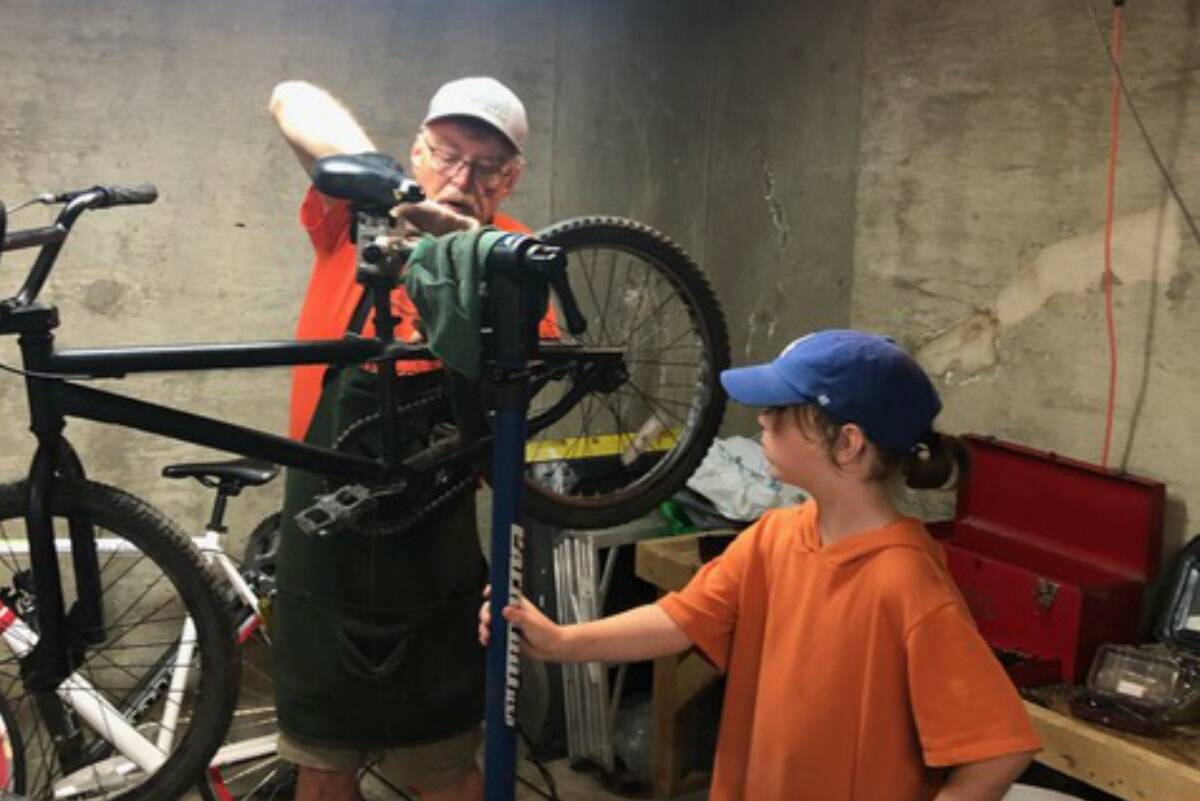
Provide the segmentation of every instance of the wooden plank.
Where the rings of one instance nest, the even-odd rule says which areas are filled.
[[[656,797],[669,798],[707,786],[711,775],[708,771],[687,769],[689,739],[680,724],[680,715],[692,700],[720,676],[697,652],[682,653],[655,660],[652,701],[654,725],[652,739],[652,779]],[[672,537],[639,541],[636,546],[635,574],[665,592],[682,589],[701,565],[697,543],[698,535],[679,535]]]
[[[655,661],[652,698],[653,724],[651,752],[652,760],[652,780],[656,798],[669,798],[708,786],[712,772],[686,767],[696,761],[696,754],[688,754],[691,744],[680,718],[689,704],[705,689],[711,686],[720,676],[698,653],[685,653],[661,658]]]
[[[697,541],[698,535],[692,534],[639,541],[636,546],[635,563],[635,574],[665,592],[682,589],[700,567],[700,562]]]
[[[1200,735],[1195,734],[1161,739],[1144,738],[1110,731],[1055,710],[1025,701],[1026,709],[1043,741],[1044,749],[1036,758],[1039,762],[1128,801],[1197,801],[1200,797]]]

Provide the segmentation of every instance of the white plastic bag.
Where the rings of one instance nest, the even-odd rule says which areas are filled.
[[[770,474],[760,443],[750,438],[735,436],[716,440],[695,472],[687,481],[687,487],[707,498],[722,516],[739,521],[753,521],[768,509],[796,504],[806,499],[808,494],[795,487],[783,483]]]

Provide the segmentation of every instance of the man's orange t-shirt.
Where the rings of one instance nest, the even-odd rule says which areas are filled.
[[[1013,685],[975,627],[966,606],[947,571],[942,551],[918,520],[910,518],[824,546],[819,539],[817,505],[811,501],[800,506],[772,511],[738,536],[723,555],[705,565],[684,590],[660,599],[661,607],[727,678],[712,786],[711,801],[808,801],[926,801],[941,787],[945,767],[1039,749],[1039,742]]]
[[[296,333],[297,340],[336,339],[343,336],[363,292],[363,287],[356,282],[356,250],[349,237],[349,211],[347,202],[324,197],[311,186],[301,204],[300,221],[310,238],[314,251],[314,262]],[[300,365],[293,368],[288,436],[303,440],[320,396],[326,365]],[[397,339],[406,342],[419,342],[417,310],[402,286],[392,293],[392,311],[399,321],[394,334]],[[437,361],[405,360],[397,362],[397,373],[414,374],[435,369],[440,365]],[[497,213],[491,223],[500,229],[529,234],[529,229],[511,217]]]

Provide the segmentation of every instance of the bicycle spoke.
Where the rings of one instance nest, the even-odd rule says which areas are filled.
[[[650,293],[650,283],[655,277],[652,270],[643,264],[642,279],[642,284],[636,291],[637,305],[633,313],[630,317],[636,321],[641,319],[641,313],[646,299]],[[612,343],[625,349],[632,336],[633,332],[641,324],[639,323],[632,329],[626,332],[624,340],[619,343]],[[627,277],[632,270],[627,268],[626,273]],[[632,258],[630,261],[632,265]]]
[[[600,318],[602,325],[602,330],[606,329],[611,313],[612,305],[611,305],[613,289],[617,282],[614,280],[616,256],[614,252],[612,256],[613,269],[607,284],[604,303],[600,311]]]
[[[669,427],[667,423],[656,411],[660,411],[665,413],[672,417],[676,422],[686,425],[686,420],[671,412],[663,408],[663,403],[668,403],[686,408],[691,408],[691,404],[679,401],[672,401],[668,399],[652,399],[645,393],[639,390],[635,384],[630,383],[626,385],[651,409],[655,416],[664,427]]]
[[[676,344],[682,339],[689,336],[695,337],[696,333],[694,329],[689,327],[680,333],[671,340],[664,344],[654,343],[652,347],[647,347],[646,350],[651,350],[655,353],[660,353],[671,350],[676,349]],[[634,352],[641,352],[642,348],[629,348]],[[691,349],[698,352],[701,350],[693,345]]]
[[[675,300],[674,296],[669,296],[661,301],[644,320],[628,332],[627,339],[632,337],[641,327],[647,324],[658,321],[660,317],[661,310]]]

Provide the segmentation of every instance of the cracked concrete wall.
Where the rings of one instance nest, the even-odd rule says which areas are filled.
[[[947,406],[940,422],[949,431],[977,430],[1096,463],[1101,459],[1110,365],[1103,289],[1106,162],[1109,136],[1110,73],[1101,41],[1109,36],[1111,4],[1094,2],[1095,23],[1085,4],[1029,1],[1007,4],[882,0],[872,3],[865,34],[852,322],[898,335],[936,377]],[[1149,154],[1127,106],[1122,106],[1113,231],[1114,307],[1118,361],[1111,466],[1164,481],[1168,484],[1167,549],[1195,533],[1200,497],[1200,433],[1196,432],[1194,399],[1200,392],[1200,361],[1194,348],[1200,328],[1200,301],[1193,287],[1200,264],[1200,247]],[[1190,205],[1200,205],[1190,179],[1200,168],[1200,154],[1191,146],[1199,133],[1200,2],[1126,5],[1122,53],[1126,82],[1161,157]]]
[[[554,53],[540,37],[555,30],[559,10],[554,2],[440,2],[360,0],[334,5],[306,0],[147,2],[140,0],[0,0],[0,60],[6,67],[0,99],[0,196],[11,206],[38,191],[66,189],[105,181],[154,182],[161,192],[156,205],[91,213],[78,224],[42,297],[60,306],[63,320],[57,339],[65,347],[290,338],[312,261],[306,237],[295,221],[306,179],[265,112],[270,89],[279,80],[300,76],[321,83],[342,97],[382,148],[404,155],[431,92],[444,80],[468,73],[493,73],[519,89],[530,108],[533,154],[513,211],[537,226],[549,221]],[[194,529],[206,518],[211,496],[192,482],[166,482],[157,475],[167,462],[224,457],[220,453],[126,430],[72,420],[66,429],[94,478],[129,489]],[[103,384],[106,388],[279,433],[286,429],[287,370],[275,369],[143,376]],[[33,440],[25,430],[24,388],[14,376],[0,380],[0,416],[11,422],[0,432],[0,475],[13,478],[27,470]],[[242,532],[279,503],[281,481],[268,489],[247,492],[231,505],[233,528]],[[7,254],[0,266],[0,296],[12,294],[29,262],[24,254]],[[10,229],[41,224],[47,215],[31,208],[12,219]],[[0,341],[0,362],[18,361],[14,341]],[[444,30],[465,31],[463,42],[449,42]]]
[[[735,364],[771,358],[801,332],[848,322],[852,270],[863,11],[862,0],[834,4],[769,0],[735,4],[707,1],[686,3],[583,3],[572,6],[571,23],[560,28],[553,206],[560,217],[602,208],[618,209],[659,228],[680,242],[708,271],[728,318]],[[725,430],[756,431],[751,411],[731,406]]]
[[[834,4],[765,0],[734,6],[714,0],[641,3],[630,0],[356,0],[334,5],[307,0],[147,2],[140,0],[0,0],[0,61],[7,66],[0,95],[0,195],[10,206],[36,192],[108,181],[154,181],[162,194],[157,205],[90,214],[78,227],[42,297],[62,308],[61,345],[84,346],[288,338],[307,281],[310,249],[294,218],[306,181],[264,112],[268,93],[277,80],[307,76],[344,99],[382,148],[404,155],[428,97],[441,81],[461,74],[492,73],[514,86],[530,109],[531,139],[528,168],[509,209],[535,227],[584,212],[640,218],[676,239],[710,270],[728,314],[737,361],[769,358],[802,328],[846,323],[849,308],[863,1]],[[95,477],[146,497],[181,522],[196,526],[207,512],[208,496],[191,483],[165,482],[157,476],[165,463],[221,456],[152,436],[71,420],[67,431]],[[140,376],[108,388],[277,432],[285,429],[286,370]],[[31,452],[22,384],[13,376],[0,381],[0,416],[13,423],[0,432],[0,476],[23,474]],[[233,505],[233,528],[242,530],[277,503],[277,488],[247,493]],[[0,265],[0,296],[12,294],[28,260],[10,253]],[[13,228],[42,223],[44,212],[28,209],[13,219]],[[0,362],[16,362],[15,342],[0,341]],[[729,428],[753,426],[748,414],[734,412]]]

